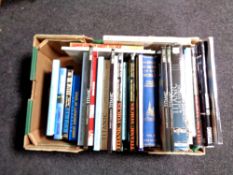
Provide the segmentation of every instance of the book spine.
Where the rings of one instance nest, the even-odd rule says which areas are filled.
[[[69,129],[68,140],[71,141],[77,141],[78,126],[79,112],[78,114],[79,110],[80,94],[80,80],[81,80],[79,75],[74,75],[73,78],[72,94],[71,101],[71,111],[69,125]]]
[[[127,117],[128,119],[127,112],[127,107],[128,109],[127,103],[128,99],[127,98],[127,70],[128,72],[127,67],[127,62],[123,62],[123,68],[122,85],[122,129],[121,136],[122,142],[123,142],[126,142],[128,138],[127,137],[128,133],[127,132]],[[123,143],[123,147],[126,145]]]
[[[194,145],[202,146],[202,128],[201,123],[200,106],[199,100],[198,83],[196,63],[196,57],[195,47],[192,47],[192,63],[193,79],[193,84],[194,100],[195,117],[196,132],[196,136],[194,140]]]
[[[172,96],[171,94],[172,99],[172,103],[173,125],[173,134],[173,147],[174,151],[185,151],[189,150],[189,134],[188,125],[186,121],[185,110],[184,106],[185,102],[185,98],[184,100],[185,94],[184,92],[185,88],[185,81],[184,83],[185,77],[185,71],[184,66],[185,66],[184,62],[183,47],[181,46],[172,46],[172,76],[172,86],[171,90]]]
[[[139,55],[138,60],[139,61],[138,64],[138,78],[139,82],[138,80],[139,86],[138,84],[139,89],[138,87],[139,104],[139,108],[138,111],[139,109],[138,120],[138,147],[139,151],[143,151],[144,147],[143,136],[143,55]]]
[[[112,128],[112,150],[115,151],[116,151],[117,147],[116,145],[117,137],[117,113],[118,99],[119,83],[118,85],[119,68],[120,61],[118,59],[118,55],[115,55],[114,58],[114,73],[113,80],[114,78],[113,82],[114,86],[113,87],[113,111]]]
[[[113,136],[112,138],[113,124],[113,115],[114,111],[113,113],[114,103],[114,60],[115,56],[114,51],[111,57],[110,73],[109,84],[109,111],[108,128],[108,150],[111,151],[112,149],[112,140]]]
[[[169,146],[170,144],[169,126],[169,122],[168,118],[169,114],[168,109],[169,104],[168,99],[168,81],[167,60],[166,47],[162,47],[162,51],[160,67],[160,79],[159,84],[160,88],[159,92],[160,100],[159,106],[160,104],[160,109],[161,127],[160,131],[161,137],[162,150],[170,150]]]
[[[90,85],[90,104],[89,113],[88,130],[88,146],[93,146],[94,136],[94,123],[95,109],[96,91],[96,85],[97,69],[98,53],[95,51],[93,51],[92,54],[91,74]]]
[[[223,144],[223,139],[221,123],[220,112],[218,102],[218,90],[217,86],[216,67],[215,62],[214,45],[214,41],[213,37],[208,37],[208,39],[205,43],[206,52],[205,52],[207,56],[206,57],[208,81],[210,97],[211,105],[211,115],[212,121],[211,119],[213,129],[214,141],[217,144]]]
[[[203,137],[204,145],[207,146],[213,146],[213,134],[210,117],[210,108],[209,95],[207,81],[206,64],[204,48],[204,44],[203,43],[199,43],[197,46],[197,54],[198,54],[196,58],[197,69],[198,79],[199,88],[200,104],[200,109],[202,121]]]
[[[102,129],[101,138],[102,136],[101,145],[101,150],[107,150],[108,142],[108,123],[109,115],[108,111],[109,107],[109,87],[110,69],[110,60],[105,60],[104,64],[105,64],[104,74],[102,75],[104,75],[103,94],[103,101],[102,110],[103,112],[102,117],[102,121],[101,125]]]
[[[130,151],[134,151],[135,149],[135,132],[135,54],[132,54],[131,57],[130,61],[129,76],[130,80],[129,81],[130,91],[129,89],[130,99],[130,107],[129,105],[130,110],[129,114],[130,120],[129,129],[130,127]]]
[[[143,56],[143,87],[142,91],[143,95],[143,143],[144,147],[155,147],[158,142],[157,137],[158,133],[155,131],[157,131],[158,119],[158,110],[157,112],[158,106],[158,100],[157,102],[158,96],[158,76],[157,72],[158,68],[158,59],[157,57],[149,56]]]
[[[193,145],[193,140],[196,136],[196,127],[195,122],[194,103],[194,87],[193,82],[192,65],[191,48],[189,47],[185,47],[184,50],[184,61],[185,67],[184,65],[185,77],[185,111],[186,121],[188,122],[189,138],[189,144],[192,145]]]
[[[88,85],[90,81],[89,79],[90,77],[90,61],[88,57],[89,56],[88,52],[84,52],[83,54],[82,67],[81,87],[80,102],[79,120],[79,128],[78,137],[78,141],[77,145],[82,146],[84,145],[85,131],[86,120],[87,106],[87,102],[86,104],[87,98],[87,93]]]
[[[135,118],[136,116],[135,121],[135,132],[136,130],[135,135],[136,139],[134,140],[136,141],[135,144],[136,144],[135,147],[137,150],[139,147],[139,59],[138,54],[135,58],[135,82],[136,80],[135,85],[135,97],[136,101],[135,106],[136,104],[135,115],[136,113]]]
[[[56,113],[55,128],[54,139],[59,140],[63,139],[62,138],[62,134],[63,122],[64,113],[65,95],[65,89],[66,81],[67,69],[65,68],[60,68],[59,83],[57,99],[57,108]]]
[[[63,137],[66,139],[68,139],[69,123],[70,114],[71,106],[71,101],[72,89],[73,77],[73,73],[74,71],[70,69],[67,72],[66,90],[65,103],[64,115],[63,126]]]
[[[122,147],[121,137],[122,127],[121,120],[122,122],[122,67],[123,57],[123,53],[120,53],[118,59],[118,73],[117,92],[118,90],[117,97],[117,119],[116,123],[117,121],[116,134],[116,151],[121,151]]]
[[[103,110],[102,106],[104,105],[103,97],[104,75],[104,71],[105,67],[104,60],[104,56],[103,58],[102,56],[98,58],[97,82],[96,95],[96,105],[95,120],[95,124],[94,141],[94,151],[98,151],[101,150],[101,144],[102,136],[101,138],[102,128]]]
[[[50,89],[49,106],[48,113],[47,126],[46,135],[48,136],[52,136],[54,135],[55,123],[56,113],[57,97],[59,81],[59,77],[60,61],[55,59],[52,64],[52,69],[51,84]]]

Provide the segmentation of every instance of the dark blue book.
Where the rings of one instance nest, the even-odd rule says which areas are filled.
[[[70,112],[71,106],[71,100],[72,90],[73,74],[74,71],[70,69],[68,69],[67,74],[66,84],[65,101],[64,115],[63,124],[63,138],[68,139],[69,125]]]
[[[158,64],[159,58],[151,56],[147,56],[143,55],[143,107],[143,141],[144,147],[154,147],[159,144],[158,143],[158,138],[159,132],[158,134],[159,129],[158,128],[159,126],[158,121],[159,117],[159,113],[158,109],[159,109],[158,103],[159,99],[158,92],[159,84],[158,79],[159,81],[158,73],[159,67],[158,69]]]
[[[81,79],[79,75],[74,75],[73,78],[72,92],[71,99],[71,110],[70,114],[69,129],[68,140],[71,141],[77,141],[78,127],[79,116],[80,104],[80,89]]]

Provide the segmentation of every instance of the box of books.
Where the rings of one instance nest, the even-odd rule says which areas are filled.
[[[170,155],[174,154],[181,155],[205,155],[206,148],[212,148],[217,144],[223,144],[217,87],[213,36],[202,39],[198,37],[171,37],[141,36],[118,36],[106,35],[100,40],[95,40],[89,37],[81,35],[35,35],[33,42],[32,61],[30,79],[32,83],[31,97],[28,101],[24,142],[25,150],[67,152],[76,153],[87,150],[115,152],[138,152],[151,154]]]

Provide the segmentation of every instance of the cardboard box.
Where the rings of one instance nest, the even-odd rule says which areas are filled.
[[[45,136],[46,123],[47,119],[48,100],[50,83],[50,77],[52,66],[52,60],[56,58],[60,59],[63,66],[65,66],[73,62],[73,58],[68,56],[66,53],[61,50],[61,46],[69,46],[69,43],[77,41],[84,42],[90,42],[94,39],[81,35],[41,35],[39,34],[34,36],[33,41],[32,59],[31,68],[30,80],[32,81],[32,85],[31,98],[28,100],[27,111],[25,132],[24,141],[24,147],[26,150],[41,151],[52,151],[63,152],[78,153],[85,150],[75,145],[64,141],[55,141]],[[104,36],[104,41],[107,43],[120,43],[138,45],[144,44],[146,46],[151,48],[156,47],[165,42],[170,42],[171,44],[175,40],[179,39],[181,43],[186,44],[198,41],[198,37],[188,38],[166,37],[136,37],[123,39],[124,41],[117,40],[115,41],[113,37],[111,38]],[[197,155],[197,156],[205,154],[205,148],[201,151],[195,152],[165,152],[157,149],[147,152],[150,154],[169,155],[173,154],[186,155]],[[81,63],[77,63],[78,68]],[[120,36],[116,38],[120,39]]]

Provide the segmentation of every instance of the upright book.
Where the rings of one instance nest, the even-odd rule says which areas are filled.
[[[172,132],[173,142],[172,149],[175,151],[185,151],[189,150],[189,135],[188,124],[186,119],[185,110],[185,105],[184,107],[185,101],[185,71],[184,67],[185,65],[183,49],[183,47],[179,45],[177,45],[172,46],[172,57],[171,61],[172,73],[172,86],[171,90],[172,116],[171,115],[173,127],[172,125]]]
[[[159,79],[158,74],[159,66],[158,68],[159,58],[155,56],[149,56],[143,55],[142,69],[143,75],[143,85],[142,83],[143,88],[141,93],[143,93],[143,105],[142,103],[143,109],[142,107],[143,113],[143,144],[144,148],[147,147],[154,147],[159,144],[159,135],[158,130],[159,114],[158,107],[159,103],[158,96],[158,81]]]
[[[70,116],[69,127],[68,140],[71,141],[76,141],[77,143],[78,126],[79,116],[79,112],[80,106],[79,108],[80,102],[80,86],[81,80],[79,75],[74,75],[73,78],[72,92],[71,101],[71,109]]]
[[[66,76],[67,74],[67,69],[65,68],[60,68],[59,83],[57,99],[57,106],[56,113],[55,128],[54,139],[59,140],[63,139],[62,138],[63,119],[64,115],[65,96]]]
[[[73,75],[74,71],[72,69],[68,69],[67,73],[66,88],[65,105],[64,113],[63,128],[63,138],[68,139],[69,126],[69,122],[71,106],[72,87],[73,81]]]
[[[59,81],[59,74],[60,64],[60,60],[56,59],[54,59],[52,65],[52,71],[51,82],[50,91],[49,104],[48,115],[47,126],[46,135],[48,136],[52,136],[54,135],[55,127],[56,110],[57,100],[58,89]]]
[[[83,52],[82,69],[81,86],[80,103],[79,120],[79,125],[78,140],[77,145],[82,146],[84,146],[85,135],[85,131],[87,114],[87,106],[88,88],[90,80],[90,71],[91,61],[89,58],[89,53],[87,52]]]
[[[90,84],[90,103],[89,112],[88,129],[88,146],[93,146],[94,142],[94,122],[95,110],[96,92],[96,84],[97,70],[98,56],[98,52],[94,51],[92,53],[91,70],[90,75],[91,73]]]

